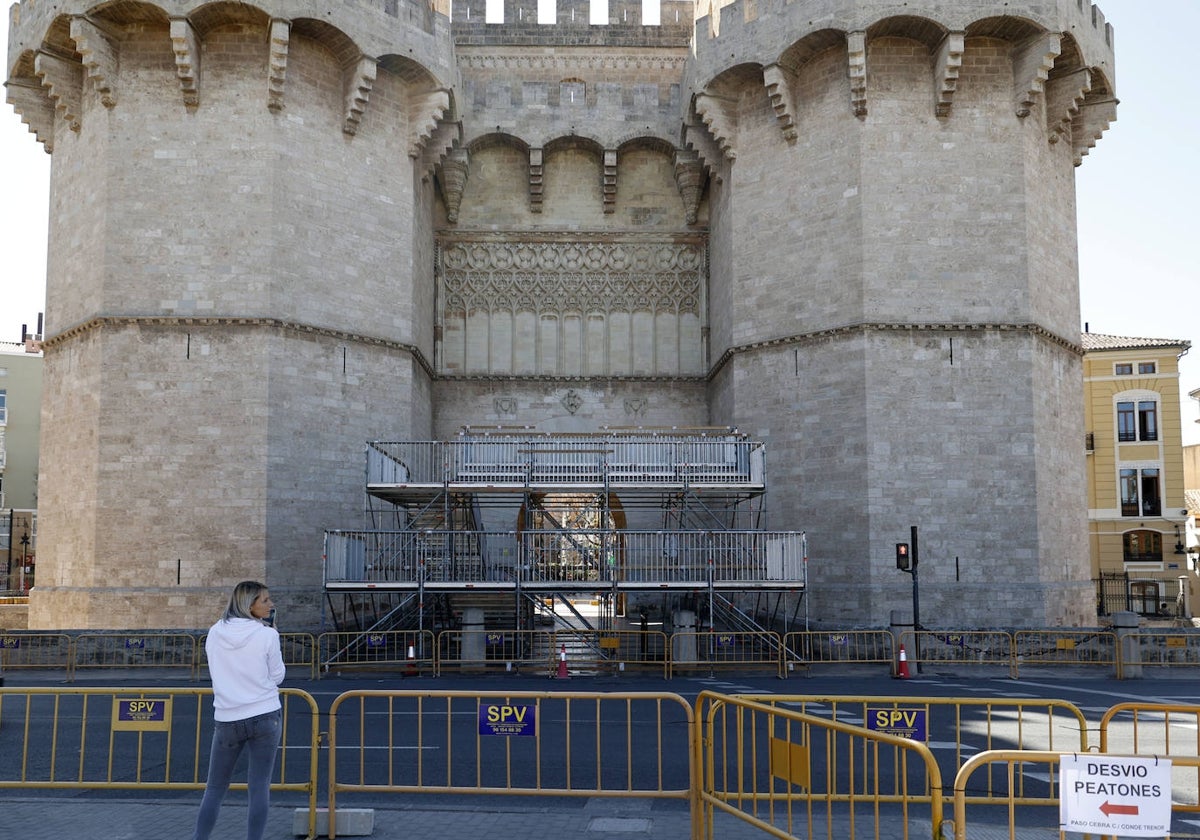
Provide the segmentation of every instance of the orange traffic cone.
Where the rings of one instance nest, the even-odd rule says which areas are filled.
[[[408,645],[407,650],[406,675],[416,675],[415,648],[413,645]]]
[[[902,643],[899,650],[898,667],[896,677],[902,679],[909,679],[910,675],[905,648]]]
[[[565,643],[560,647],[559,661],[557,671],[557,679],[569,679],[567,667],[567,659],[565,647]]]

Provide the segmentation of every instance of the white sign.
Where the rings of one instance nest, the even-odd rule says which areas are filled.
[[[1061,755],[1060,830],[1109,834],[1121,837],[1168,837],[1170,829],[1171,807],[1171,763],[1169,759],[1088,754]]]

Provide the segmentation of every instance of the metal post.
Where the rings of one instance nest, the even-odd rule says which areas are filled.
[[[919,611],[918,565],[919,561],[918,528],[914,524],[910,528],[911,550],[911,570],[913,590],[914,652],[917,672],[922,674],[922,665],[920,645],[920,637],[921,625]]]
[[[5,590],[11,590],[11,574],[13,546],[14,528],[14,511],[10,508],[8,528],[8,551],[6,565],[6,573],[4,586]]]
[[[28,549],[30,542],[28,530],[22,535],[21,542],[23,550],[20,579],[20,591],[25,592],[25,575],[28,562]]]

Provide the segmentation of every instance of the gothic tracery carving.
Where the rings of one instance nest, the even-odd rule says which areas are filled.
[[[697,244],[660,242],[442,242],[440,276],[444,310],[463,311],[474,309],[540,312],[610,312],[659,311],[699,315],[701,281],[704,269],[704,252]]]

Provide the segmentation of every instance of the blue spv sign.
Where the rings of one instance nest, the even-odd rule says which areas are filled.
[[[112,715],[112,730],[157,731],[169,731],[171,720],[171,698],[129,698],[119,697],[114,700]]]
[[[874,708],[868,707],[866,711],[866,728],[875,731],[885,732],[889,734],[923,742],[927,741],[927,710],[906,708]]]
[[[528,704],[483,703],[479,706],[478,721],[478,731],[480,735],[505,736],[536,736],[536,705]]]

